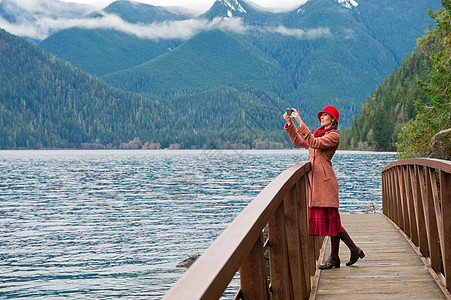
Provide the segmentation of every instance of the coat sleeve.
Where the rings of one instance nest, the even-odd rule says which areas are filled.
[[[300,147],[308,147],[308,146],[305,141],[306,140],[303,140],[296,129],[295,125],[293,123],[290,125],[289,126],[288,123],[285,126],[285,130],[289,136],[293,144],[294,145]]]
[[[336,131],[332,131],[326,134],[321,137],[315,138],[311,133],[308,127],[303,123],[297,130],[298,135],[304,142],[309,148],[318,149],[327,149],[336,147],[340,144],[340,139],[339,135]]]

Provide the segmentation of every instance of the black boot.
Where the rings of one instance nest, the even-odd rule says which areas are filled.
[[[336,268],[340,268],[340,260],[337,256],[337,258],[330,256],[329,257],[324,263],[319,265],[318,268],[321,269],[330,269],[335,267]]]
[[[345,264],[348,266],[350,266],[354,264],[359,258],[362,259],[366,256],[365,255],[363,251],[359,248],[358,247],[355,251],[351,252],[351,256],[349,261]]]

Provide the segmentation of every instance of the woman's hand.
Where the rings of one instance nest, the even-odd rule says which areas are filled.
[[[289,125],[293,124],[292,117],[293,116],[290,116],[285,112],[283,116],[283,117],[287,122],[288,126]]]
[[[296,120],[299,124],[300,126],[302,123],[302,122],[301,118],[298,113],[296,109],[293,108],[294,111],[291,114],[291,118]]]

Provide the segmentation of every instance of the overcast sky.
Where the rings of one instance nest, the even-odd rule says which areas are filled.
[[[160,6],[180,6],[185,7],[199,11],[203,12],[209,9],[216,0],[133,0],[139,2]],[[295,8],[308,0],[251,0],[253,1],[245,0],[248,2],[252,2],[260,6],[265,8],[288,9]],[[88,4],[93,5],[99,7],[106,7],[110,3],[115,1],[113,0],[62,0],[68,2],[72,2]]]

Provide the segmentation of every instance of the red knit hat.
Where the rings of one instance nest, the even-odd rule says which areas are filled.
[[[327,113],[331,115],[337,122],[338,125],[339,114],[338,110],[333,106],[326,106],[323,110],[318,113],[318,119],[321,121],[320,117],[322,113]]]

